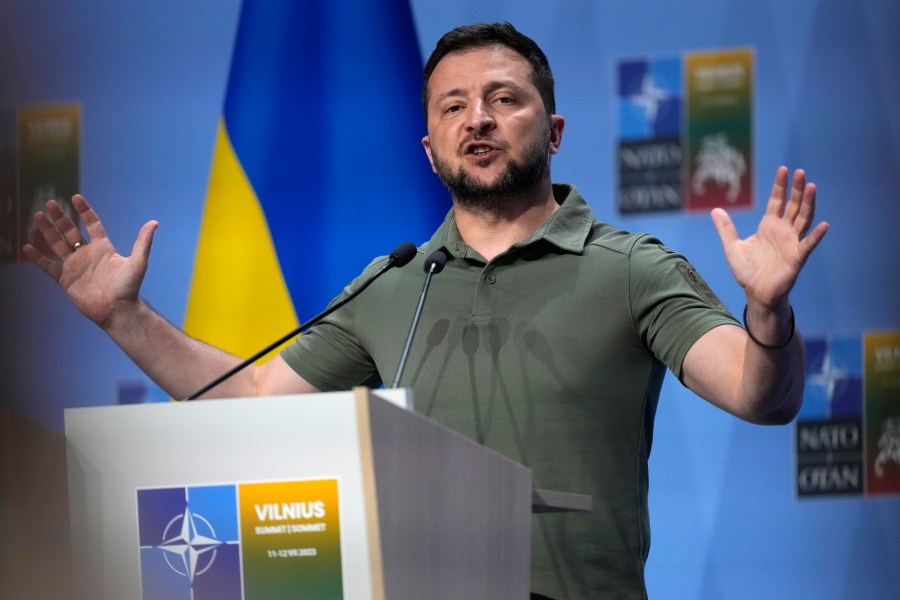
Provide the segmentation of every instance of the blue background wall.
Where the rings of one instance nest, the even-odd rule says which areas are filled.
[[[411,1],[423,57],[446,29],[468,22],[508,20],[542,44],[557,75],[558,111],[567,118],[563,149],[553,163],[554,180],[577,183],[600,217],[627,229],[653,232],[691,259],[732,311],[740,312],[744,298],[730,275],[708,215],[620,216],[615,210],[615,134],[614,64],[621,58],[670,56],[693,50],[748,46],[756,48],[756,208],[734,215],[740,233],[748,235],[759,218],[777,165],[805,168],[819,190],[819,216],[833,228],[808,264],[793,294],[798,324],[807,337],[900,329],[900,274],[896,232],[900,223],[900,4],[892,0],[692,1],[688,0],[612,2],[515,0],[442,3]],[[127,254],[140,225],[152,218],[160,221],[143,296],[174,323],[182,323],[217,121],[223,99],[240,6],[238,0],[126,3],[109,0],[5,0],[0,6],[0,149],[15,146],[15,109],[24,104],[76,100],[83,106],[82,189],[100,213],[114,242]],[[650,596],[688,598],[900,598],[900,499],[798,501],[793,494],[793,427],[765,428],[746,425],[705,404],[670,378],[663,389],[651,462],[653,542],[647,573]],[[0,267],[0,401],[36,421],[61,430],[63,407],[116,403],[117,385],[144,377],[96,327],[82,319],[38,268],[23,264]]]

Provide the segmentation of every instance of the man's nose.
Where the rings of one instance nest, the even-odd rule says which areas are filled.
[[[487,104],[481,101],[471,103],[468,118],[468,128],[472,131],[480,133],[490,130],[496,124]]]

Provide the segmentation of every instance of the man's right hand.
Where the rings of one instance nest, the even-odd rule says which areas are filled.
[[[147,375],[174,398],[184,398],[239,363],[240,359],[188,336],[139,299],[140,288],[147,269],[152,240],[158,223],[151,220],[140,229],[130,257],[121,256],[109,240],[100,220],[87,201],[78,194],[71,199],[89,238],[88,244],[79,228],[56,201],[48,201],[45,212],[37,212],[33,220],[50,251],[43,251],[28,243],[23,248],[24,253],[60,285],[78,310],[102,327],[106,332]],[[280,355],[262,365],[252,365],[209,392],[204,397],[230,397],[312,392],[319,391],[298,375]]]
[[[28,243],[23,248],[23,253],[58,283],[79,311],[105,329],[109,327],[118,311],[138,307],[140,289],[147,267],[154,232],[159,224],[155,221],[147,222],[139,232],[130,257],[121,256],[110,241],[99,218],[83,195],[74,195],[72,204],[85,227],[89,240],[85,240],[79,228],[55,200],[47,201],[45,212],[35,213],[34,221],[49,250],[49,254]]]

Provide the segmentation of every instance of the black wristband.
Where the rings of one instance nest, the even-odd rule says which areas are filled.
[[[746,303],[743,312],[743,322],[745,330],[751,340],[759,346],[770,350],[780,349],[788,345],[793,340],[795,329],[795,320],[792,306],[789,305],[790,313],[790,329],[788,337],[784,342],[778,345],[771,345],[763,343],[753,336],[753,335],[750,331],[747,321],[748,307]]]

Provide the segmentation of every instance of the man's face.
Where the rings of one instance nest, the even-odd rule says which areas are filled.
[[[532,82],[530,65],[517,53],[502,46],[491,46],[448,55],[437,65],[428,82],[428,134],[422,142],[434,170],[460,204],[483,208],[494,208],[502,199],[529,194],[545,178],[549,179],[549,157],[558,151],[563,125],[563,119],[555,114],[548,117],[538,90]]]

